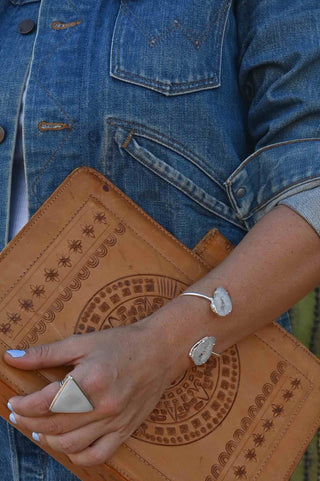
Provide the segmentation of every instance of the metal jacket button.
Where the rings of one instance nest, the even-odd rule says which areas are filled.
[[[20,34],[25,35],[29,34],[30,33],[34,30],[35,26],[35,22],[31,19],[24,19],[18,26],[18,30]]]
[[[244,187],[240,187],[237,191],[236,194],[237,198],[243,198],[246,194],[246,189]]]
[[[0,126],[0,143],[2,143],[4,141],[5,137],[5,130],[3,129],[4,128]]]

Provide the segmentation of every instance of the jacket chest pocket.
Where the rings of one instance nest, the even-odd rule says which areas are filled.
[[[168,96],[219,87],[221,79],[221,58],[224,32],[232,0],[122,0],[115,26],[112,45],[111,60],[111,76],[118,79],[154,90]]]

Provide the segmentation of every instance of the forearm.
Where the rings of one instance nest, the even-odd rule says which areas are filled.
[[[318,235],[302,217],[286,206],[279,206],[263,217],[223,262],[187,290],[211,296],[215,288],[221,285],[227,289],[233,302],[233,310],[226,318],[217,317],[209,308],[209,301],[191,296],[178,297],[149,319],[153,324],[152,329],[163,348],[167,347],[174,362],[176,374],[191,366],[191,362],[187,355],[190,348],[196,341],[207,335],[213,336],[217,339],[215,351],[222,352],[230,346],[278,317],[317,285],[320,284],[320,240]]]

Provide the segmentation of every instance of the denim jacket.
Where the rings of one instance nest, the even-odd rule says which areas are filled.
[[[31,216],[67,175],[79,165],[89,165],[103,173],[159,222],[191,248],[209,229],[216,227],[235,244],[267,212],[280,202],[286,202],[290,196],[320,186],[320,137],[318,77],[320,73],[319,0],[292,1],[276,0],[76,0],[3,0],[0,5],[0,124],[7,134],[0,146],[1,173],[0,206],[0,241],[2,247],[7,239],[11,173],[19,110],[24,84],[28,78],[24,114],[23,143],[28,192],[29,211]],[[19,33],[18,27],[24,19],[32,19],[36,26],[27,34]]]

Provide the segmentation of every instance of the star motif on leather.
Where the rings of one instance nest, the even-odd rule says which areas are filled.
[[[69,250],[74,252],[77,253],[82,253],[82,244],[81,240],[72,240],[68,242],[69,246]]]
[[[30,288],[33,296],[38,297],[36,298],[44,297],[45,295],[45,287],[42,285],[31,285]]]
[[[0,332],[6,334],[8,334],[12,332],[12,329],[10,324],[9,322],[7,323],[2,323],[0,326]]]
[[[233,468],[236,479],[247,479],[247,472],[245,466],[234,466]]]
[[[103,212],[97,212],[94,216],[94,222],[97,223],[102,223],[106,224],[107,223],[105,213]]]
[[[91,237],[93,238],[95,237],[94,230],[94,226],[87,224],[82,229],[83,234],[87,236],[87,237]]]
[[[247,459],[249,461],[257,461],[257,456],[256,452],[254,448],[250,449],[247,449],[245,453],[245,459]]]
[[[297,389],[301,387],[301,380],[297,378],[293,378],[292,380],[291,378],[291,385],[293,389]]]
[[[32,312],[34,307],[34,305],[32,299],[19,299],[19,302],[20,308],[27,312]]]
[[[71,260],[69,256],[62,255],[59,259],[58,264],[59,267],[71,267],[72,265]]]
[[[53,268],[45,268],[45,280],[46,282],[50,282],[59,281],[59,274],[57,270]]]
[[[284,406],[279,404],[272,404],[272,409],[273,415],[274,417],[278,417],[284,414]]]
[[[270,419],[265,419],[267,420],[262,420],[264,421],[262,425],[263,428],[265,432],[267,432],[271,430],[274,426],[274,421]]]
[[[10,322],[14,324],[18,324],[22,319],[20,315],[21,314],[15,313],[7,313],[7,317]]]
[[[294,394],[292,390],[287,389],[283,391],[283,396],[282,394],[283,399],[287,402],[291,400],[294,396]]]
[[[253,434],[254,443],[256,447],[258,447],[262,446],[265,442],[265,436],[263,434],[257,433],[259,434]]]

